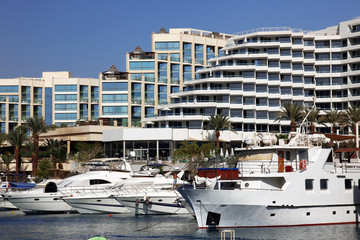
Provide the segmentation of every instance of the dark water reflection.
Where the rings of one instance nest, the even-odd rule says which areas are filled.
[[[113,215],[112,217],[105,215],[84,216],[80,215],[39,215],[27,216],[18,211],[13,214],[10,212],[0,212],[0,240],[59,239],[88,239],[95,236],[103,236],[110,240],[117,239],[215,239],[220,239],[221,230],[199,230],[194,219],[190,216],[185,215],[173,216],[141,216],[135,217],[130,214]],[[274,228],[257,228],[236,229],[236,239],[316,239],[320,240],[331,239],[360,239],[360,229],[353,224],[345,225],[316,226],[308,227]]]

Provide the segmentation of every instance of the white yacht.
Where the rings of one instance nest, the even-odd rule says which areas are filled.
[[[73,176],[65,179],[60,183],[58,185],[52,182],[48,183],[44,189],[37,189],[26,191],[22,191],[3,193],[3,196],[15,206],[25,213],[53,213],[76,212],[76,210],[61,199],[69,195],[65,195],[77,191],[83,191],[85,190],[90,191],[98,189],[103,189],[106,187],[113,186],[125,179],[130,178],[133,172],[129,162],[118,159],[97,159],[92,162],[101,162],[102,164],[91,165],[96,166],[85,173]]]
[[[180,194],[175,189],[173,178],[160,177],[156,177],[152,179],[135,179],[135,178],[124,181],[117,195],[112,196],[135,215],[172,214],[188,214],[189,212],[180,201],[182,199]],[[178,178],[177,181],[177,185],[186,184],[186,182],[182,181]]]
[[[114,186],[105,188],[88,190],[86,189],[74,191],[69,191],[66,189],[61,191],[64,196],[62,199],[65,202],[78,212],[81,214],[101,214],[108,213],[115,214],[124,213],[129,211],[125,206],[121,204],[112,197],[112,195],[117,194],[117,190],[116,186]]]
[[[333,158],[332,150],[310,145],[310,139],[298,134],[288,145],[278,146],[254,147],[243,149],[236,165],[238,176],[230,178],[221,178],[211,187],[200,185],[181,187],[178,190],[194,210],[199,228],[265,227],[317,225],[355,223],[359,222],[360,208],[360,191],[359,187],[360,179],[360,163],[342,162]],[[360,149],[348,149],[338,152],[355,151]]]

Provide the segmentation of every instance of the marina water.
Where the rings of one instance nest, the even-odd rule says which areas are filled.
[[[5,240],[62,239],[66,240],[73,239],[85,240],[97,236],[105,237],[109,240],[122,239],[220,239],[221,229],[213,230],[208,230],[198,229],[195,219],[189,215],[171,215],[135,216],[131,214],[103,215],[87,215],[71,214],[49,215],[25,215],[19,211],[12,212],[4,211],[0,213],[0,239]],[[353,224],[347,224],[345,225],[334,225],[302,227],[262,228],[243,228],[235,229],[237,239],[247,240],[254,239],[314,239],[318,240],[333,239],[360,239],[360,227]]]

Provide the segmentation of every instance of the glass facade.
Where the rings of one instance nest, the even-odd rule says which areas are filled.
[[[128,89],[128,83],[126,82],[103,82],[102,85],[102,91],[127,91]]]
[[[163,83],[167,83],[167,63],[159,63],[158,68],[158,82]]]
[[[179,50],[179,42],[156,42],[155,44],[155,48],[157,51],[172,50]]]
[[[53,106],[52,97],[52,88],[45,88],[45,121],[46,125],[52,125],[53,123],[53,119],[52,115],[53,111],[52,110]]]
[[[143,61],[145,62],[135,61],[137,62],[130,62],[130,70],[154,70],[155,64],[154,66],[154,62],[146,61],[147,62]]]

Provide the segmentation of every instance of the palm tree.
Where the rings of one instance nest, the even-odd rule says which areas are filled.
[[[33,147],[34,153],[34,158],[32,158],[33,174],[35,177],[37,173],[39,149],[39,135],[46,132],[53,127],[49,126],[46,126],[44,118],[40,117],[33,117],[31,118],[27,118],[27,124],[26,128],[31,131],[33,143],[34,143],[34,149]]]
[[[8,152],[7,152],[1,155],[1,157],[3,162],[5,163],[6,167],[6,181],[8,181],[9,170],[10,166],[11,163],[14,158],[14,155]]]
[[[215,132],[216,140],[216,144],[217,148],[220,148],[220,145],[219,140],[221,131],[222,131],[225,129],[229,129],[230,131],[234,131],[228,116],[223,116],[222,114],[218,114],[216,115],[211,115],[209,118],[209,122],[210,120],[207,131],[208,130],[214,130]]]
[[[346,120],[345,114],[341,111],[337,110],[332,110],[330,111],[325,111],[326,115],[320,117],[319,119],[319,123],[325,125],[330,124],[331,126],[331,132],[332,134],[336,134],[336,128],[339,127],[343,127]],[[333,146],[333,140],[331,139],[330,144],[331,149]]]
[[[315,109],[309,108],[305,108],[304,112],[304,116],[307,116],[307,119],[310,124],[310,132],[315,132],[315,128],[314,123],[317,123],[319,118],[320,110],[320,109],[313,108]]]
[[[283,111],[279,113],[279,114],[275,119],[275,121],[281,122],[279,121],[284,120],[290,119],[290,124],[291,132],[294,132],[296,129],[297,123],[299,123],[303,118],[303,107],[299,105],[290,103],[286,103],[281,109]]]
[[[26,140],[27,138],[26,132],[23,130],[25,129],[17,128],[15,130],[11,130],[7,136],[7,139],[9,143],[14,149],[14,153],[16,161],[16,173],[19,173],[20,171],[21,166],[20,151],[21,147]]]
[[[4,133],[0,133],[0,148],[7,139],[7,135]]]
[[[337,110],[332,110],[330,111],[325,111],[326,115],[321,116],[319,119],[319,123],[320,123],[326,126],[326,124],[330,124],[331,126],[331,133],[334,134],[336,133],[336,128],[341,127],[343,127],[346,120],[345,114],[341,111]]]
[[[66,162],[66,158],[67,150],[65,144],[63,140],[53,139],[46,139],[45,141],[45,145],[50,153],[52,158],[53,166],[54,169],[57,169],[57,162],[64,163],[62,162]]]
[[[345,124],[350,127],[354,135],[355,133],[356,135],[356,124],[360,123],[360,108],[357,108],[353,105],[350,106],[352,107],[347,108],[345,114]]]

